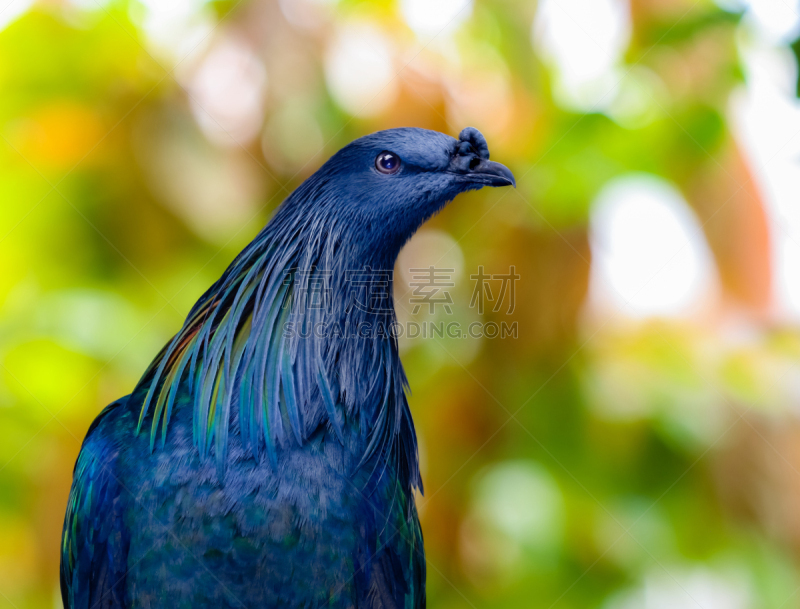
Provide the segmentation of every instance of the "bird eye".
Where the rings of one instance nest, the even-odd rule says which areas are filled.
[[[401,163],[400,158],[392,152],[384,151],[377,156],[375,162],[376,169],[383,174],[394,174],[400,169]]]

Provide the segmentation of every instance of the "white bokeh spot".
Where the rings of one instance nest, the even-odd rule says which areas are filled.
[[[653,176],[637,174],[620,178],[607,185],[594,202],[591,217],[592,268],[590,286],[590,301],[596,308],[617,310],[631,317],[670,317],[690,314],[698,309],[717,285],[716,270],[702,230],[695,216],[679,193],[664,181]]]
[[[426,38],[434,37],[445,32],[453,30],[470,16],[472,12],[472,0],[401,0],[400,6],[402,14],[405,20],[418,36]]]
[[[249,47],[233,39],[228,39],[219,43],[210,51],[192,77],[189,87],[191,109],[196,121],[206,136],[216,144],[233,147],[249,143],[259,134],[264,116],[264,97],[267,85],[267,73],[262,63]]]
[[[744,61],[747,84],[733,96],[732,113],[737,140],[741,143],[764,202],[770,227],[774,283],[774,309],[779,318],[795,322],[800,319],[800,207],[797,194],[800,180],[800,102],[795,95],[797,64],[786,48],[774,48],[767,34],[766,39],[752,40],[741,49]]]
[[[372,116],[382,113],[394,100],[397,93],[397,84],[393,67],[392,51],[383,34],[375,28],[365,24],[354,24],[343,27],[335,36],[325,54],[325,76],[330,93],[339,106],[353,116]]]
[[[630,12],[625,0],[540,0],[533,26],[532,35],[533,45],[554,71],[554,94],[557,102],[571,109],[583,111],[602,111],[613,102],[621,76],[619,65],[631,35]]]
[[[34,4],[34,0],[8,0],[0,5],[0,30],[1,30],[26,13]]]

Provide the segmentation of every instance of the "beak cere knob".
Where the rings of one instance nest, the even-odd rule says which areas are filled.
[[[489,160],[489,151],[487,142],[483,135],[474,127],[467,127],[461,131],[455,155],[451,163],[451,170],[463,176],[470,183],[496,187],[510,185],[516,187],[515,178],[509,169],[503,165]]]
[[[470,145],[481,159],[489,160],[489,149],[485,138],[475,127],[466,127],[459,133],[459,150],[463,142]]]

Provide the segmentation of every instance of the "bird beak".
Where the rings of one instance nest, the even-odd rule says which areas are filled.
[[[511,171],[505,166],[499,163],[481,159],[479,163],[465,173],[465,177],[470,181],[477,182],[484,185],[495,187],[513,185],[516,189],[516,184],[515,179]]]

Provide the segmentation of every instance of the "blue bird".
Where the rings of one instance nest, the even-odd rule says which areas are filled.
[[[421,224],[462,192],[489,186],[515,185],[513,174],[504,166],[491,161],[485,138],[474,128],[463,129],[458,140],[438,132],[401,127],[364,136],[341,149],[284,201],[268,224],[193,307],[181,329],[158,354],[131,394],[107,406],[91,425],[76,462],[62,536],[60,576],[63,601],[67,609],[132,608],[335,608],[416,609],[425,607],[425,563],[422,535],[414,501],[414,489],[422,490],[416,436],[406,396],[407,382],[398,354],[390,274],[399,251]]]

